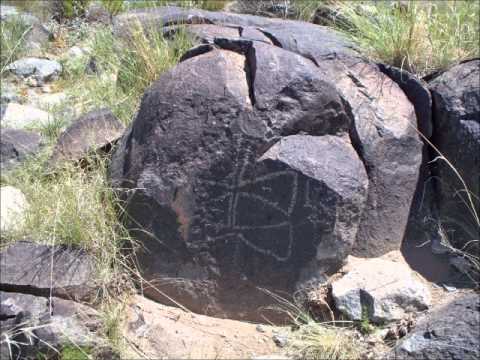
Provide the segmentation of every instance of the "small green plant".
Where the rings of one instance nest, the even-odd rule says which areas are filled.
[[[370,334],[374,332],[375,328],[370,322],[369,316],[369,312],[367,306],[363,305],[362,306],[362,316],[360,322],[358,322],[358,327],[359,331],[363,334]]]
[[[56,4],[58,16],[62,19],[69,19],[80,16],[83,16],[85,13],[91,0],[56,0]]]
[[[443,68],[450,64],[461,60],[478,56],[480,51],[478,46],[480,39],[479,25],[480,19],[480,1],[456,1],[426,2],[420,1],[398,2],[364,1],[362,2],[340,2],[340,12],[350,25],[350,27],[340,26],[338,30],[346,33],[369,56],[376,60],[402,68],[422,76],[432,71]]]
[[[59,360],[87,360],[91,359],[90,354],[91,353],[91,349],[86,347],[81,347],[73,345],[66,345],[68,346],[63,346],[60,352],[59,356]]]
[[[103,6],[109,13],[113,15],[117,15],[125,10],[125,5],[124,1],[114,0],[101,0],[101,2]]]

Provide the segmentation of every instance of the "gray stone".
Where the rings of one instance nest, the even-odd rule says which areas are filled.
[[[122,135],[124,131],[124,126],[109,109],[101,109],[95,110],[83,115],[79,118],[61,134],[56,144],[49,162],[52,167],[57,166],[66,161],[76,162],[85,159],[91,151],[98,151],[102,149],[106,152],[109,152],[107,148],[112,146]]]
[[[426,315],[421,321],[419,321],[411,333],[401,340],[387,356],[388,359],[403,359],[407,360],[414,359],[423,359],[427,360],[446,359],[471,360],[480,358],[480,301],[478,294],[472,293],[458,298]]]
[[[450,242],[453,246],[474,253],[479,251],[478,243],[470,241],[478,238],[480,206],[478,199],[480,194],[480,60],[476,59],[459,64],[444,72],[429,83],[429,88],[432,94],[433,103],[434,134],[431,140],[445,158],[451,163],[462,178],[473,199],[473,205],[469,201],[465,187],[451,167],[445,161],[437,159],[434,164],[432,171],[436,179],[436,201],[439,211],[439,219]],[[436,157],[441,155],[433,152],[432,156]],[[463,249],[468,242],[468,247]]]
[[[62,72],[62,68],[61,64],[56,61],[52,60],[36,58],[31,57],[29,58],[23,58],[16,61],[8,65],[6,69],[18,76],[23,78],[32,77],[36,80],[42,83],[45,82],[56,80]]]
[[[94,281],[95,264],[93,259],[81,249],[63,246],[50,246],[37,244],[25,241],[18,241],[0,252],[0,289],[15,292],[25,292],[40,296],[55,296],[80,300],[87,300],[93,298],[96,292]]]
[[[49,298],[20,293],[0,291],[0,325],[2,329],[0,336],[0,342],[5,345],[2,351],[10,357],[10,352],[13,359],[35,358],[39,353],[52,354],[64,346],[73,344],[83,347],[94,347],[100,344],[99,338],[96,333],[101,326],[100,315],[92,308],[75,302],[53,297]]]
[[[42,138],[38,133],[22,130],[3,128],[1,130],[0,145],[0,169],[5,170],[9,169],[23,161],[29,156],[37,154],[41,147],[42,143]]]
[[[19,129],[23,128],[36,127],[47,125],[52,120],[52,116],[47,112],[32,106],[15,103],[9,103],[5,105],[1,105],[0,110],[0,116],[1,126]]]
[[[402,319],[406,313],[427,309],[430,304],[430,294],[428,288],[415,277],[407,264],[379,259],[369,259],[367,260],[357,260],[348,265],[352,268],[349,272],[340,279],[332,282],[332,294],[336,308],[352,320],[360,320],[367,318],[374,323],[384,323]]]
[[[2,79],[2,84],[0,98],[0,104],[3,104],[11,102],[20,102],[20,97],[16,87],[13,85],[9,83],[4,79]]]
[[[12,232],[18,230],[23,226],[28,208],[28,203],[24,194],[17,188],[10,186],[2,186],[0,189],[1,206],[0,217],[0,229],[2,233]]]

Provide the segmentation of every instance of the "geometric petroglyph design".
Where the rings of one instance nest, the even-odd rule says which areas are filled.
[[[207,201],[207,206],[223,213],[220,217],[223,221],[216,222],[213,231],[209,231],[209,239],[216,241],[240,241],[255,251],[271,257],[281,262],[287,261],[291,257],[294,240],[294,227],[292,215],[298,200],[298,187],[299,175],[294,171],[288,170],[271,172],[265,175],[256,176],[251,174],[247,175],[247,169],[255,164],[254,154],[240,138],[237,147],[238,151],[233,175],[228,182],[204,180],[204,184],[212,188],[210,192],[214,197]],[[308,199],[301,199],[302,202]],[[308,194],[304,195],[308,198]]]

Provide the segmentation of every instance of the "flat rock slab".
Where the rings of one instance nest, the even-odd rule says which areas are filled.
[[[391,359],[403,359],[407,360],[422,359],[434,360],[435,359],[451,359],[474,360],[480,358],[480,299],[477,293],[471,293],[460,297],[426,315],[422,320],[418,322],[412,332],[399,342],[386,358]]]
[[[255,324],[231,320],[215,318],[186,312],[177,308],[162,305],[137,295],[132,298],[126,312],[127,318],[123,330],[123,334],[130,345],[128,358],[137,358],[141,356],[152,359],[163,358],[228,359],[249,359],[257,356],[274,354],[280,352],[272,339],[274,327],[262,326],[262,332],[258,331]]]
[[[75,162],[84,159],[88,154],[111,145],[121,137],[124,131],[125,127],[115,116],[109,109],[101,109],[90,112],[82,116],[76,120],[61,134],[53,151],[50,161],[51,166],[59,165],[63,162],[68,161]]]
[[[429,290],[419,279],[415,278],[412,271],[406,263],[396,262],[376,258],[372,259],[358,259],[350,258],[348,273],[332,283],[332,294],[336,308],[352,320],[361,320],[367,317],[371,322],[383,323],[402,319],[408,312],[421,311],[427,309],[431,300]]]
[[[0,252],[0,290],[22,292],[42,296],[55,296],[80,300],[88,300],[95,295],[94,275],[95,265],[93,259],[82,250],[63,246],[57,246],[53,247],[24,241],[18,241]]]
[[[8,65],[5,69],[22,78],[32,77],[38,81],[43,82],[51,81],[56,80],[63,70],[61,64],[56,61],[52,60],[37,58],[22,58]]]
[[[47,112],[32,106],[17,104],[19,103],[10,103],[1,106],[0,113],[0,119],[2,127],[18,128],[16,129],[37,127],[47,125],[52,120],[52,116]]]
[[[100,315],[92,308],[75,302],[54,297],[43,297],[20,293],[0,291],[0,326],[2,330],[0,334],[0,341],[2,345],[0,349],[0,356],[8,358],[11,352],[14,359],[29,358],[40,353],[53,353],[55,349],[59,350],[65,345],[75,344],[79,346],[92,347],[100,345],[100,340],[96,333],[101,327]],[[8,341],[3,337],[9,336]],[[13,345],[16,341],[17,346]]]
[[[6,170],[11,168],[25,160],[29,156],[37,154],[41,148],[43,141],[41,136],[35,132],[18,129],[1,128],[0,147],[0,166],[1,170]]]
[[[25,222],[26,213],[28,209],[28,202],[24,194],[17,188],[10,186],[2,186],[0,189],[0,196],[1,200],[0,204],[1,208],[0,215],[0,228],[2,233],[9,233],[21,229],[21,228]]]

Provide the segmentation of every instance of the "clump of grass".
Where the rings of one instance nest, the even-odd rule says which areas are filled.
[[[50,151],[45,151],[38,157],[29,159],[21,166],[2,176],[2,183],[13,185],[21,190],[28,199],[29,205],[24,226],[18,229],[15,234],[9,234],[12,240],[27,237],[39,242],[56,245],[61,244],[74,245],[82,248],[94,255],[98,261],[98,277],[105,285],[122,270],[123,262],[122,247],[130,245],[130,238],[128,233],[118,221],[117,216],[117,206],[119,202],[107,182],[107,159],[96,159],[97,166],[88,172],[74,165],[66,165],[54,175],[47,174],[45,164]]]
[[[274,309],[287,315],[291,320],[293,331],[288,335],[287,350],[288,355],[292,356],[297,359],[333,360],[356,359],[360,357],[360,347],[354,336],[354,323],[350,321],[339,321],[317,322],[311,315],[308,310],[301,305],[298,300],[289,300],[266,289],[258,289],[271,297],[279,304]]]
[[[27,25],[21,18],[12,19],[14,18],[3,21],[0,22],[0,74],[3,74],[7,65],[21,57],[25,50],[25,39],[32,26]]]
[[[88,43],[90,50],[90,57],[95,61],[99,74],[85,75],[83,69],[86,64],[79,60],[80,64],[72,64],[71,69],[64,78],[65,82],[63,85],[70,97],[76,99],[77,106],[82,113],[100,107],[109,107],[118,118],[126,124],[130,123],[146,88],[164,72],[177,64],[182,54],[193,45],[184,31],[180,30],[172,38],[167,39],[158,31],[145,31],[140,24],[134,24],[129,38],[119,38],[114,35],[109,27],[98,28],[94,36]]]
[[[480,3],[476,1],[449,1],[435,2],[411,1],[407,3],[393,2],[370,2],[350,2],[340,3],[340,12],[351,26],[346,28],[342,26],[337,29],[343,31],[371,57],[376,60],[402,68],[422,76],[428,73],[445,67],[456,62],[479,55],[479,41]]]
[[[190,8],[198,8],[211,11],[219,11],[224,9],[229,0],[136,0],[124,3],[123,9],[125,10],[146,8],[150,8],[164,6],[176,6]],[[116,0],[103,0],[108,3],[115,1]]]

